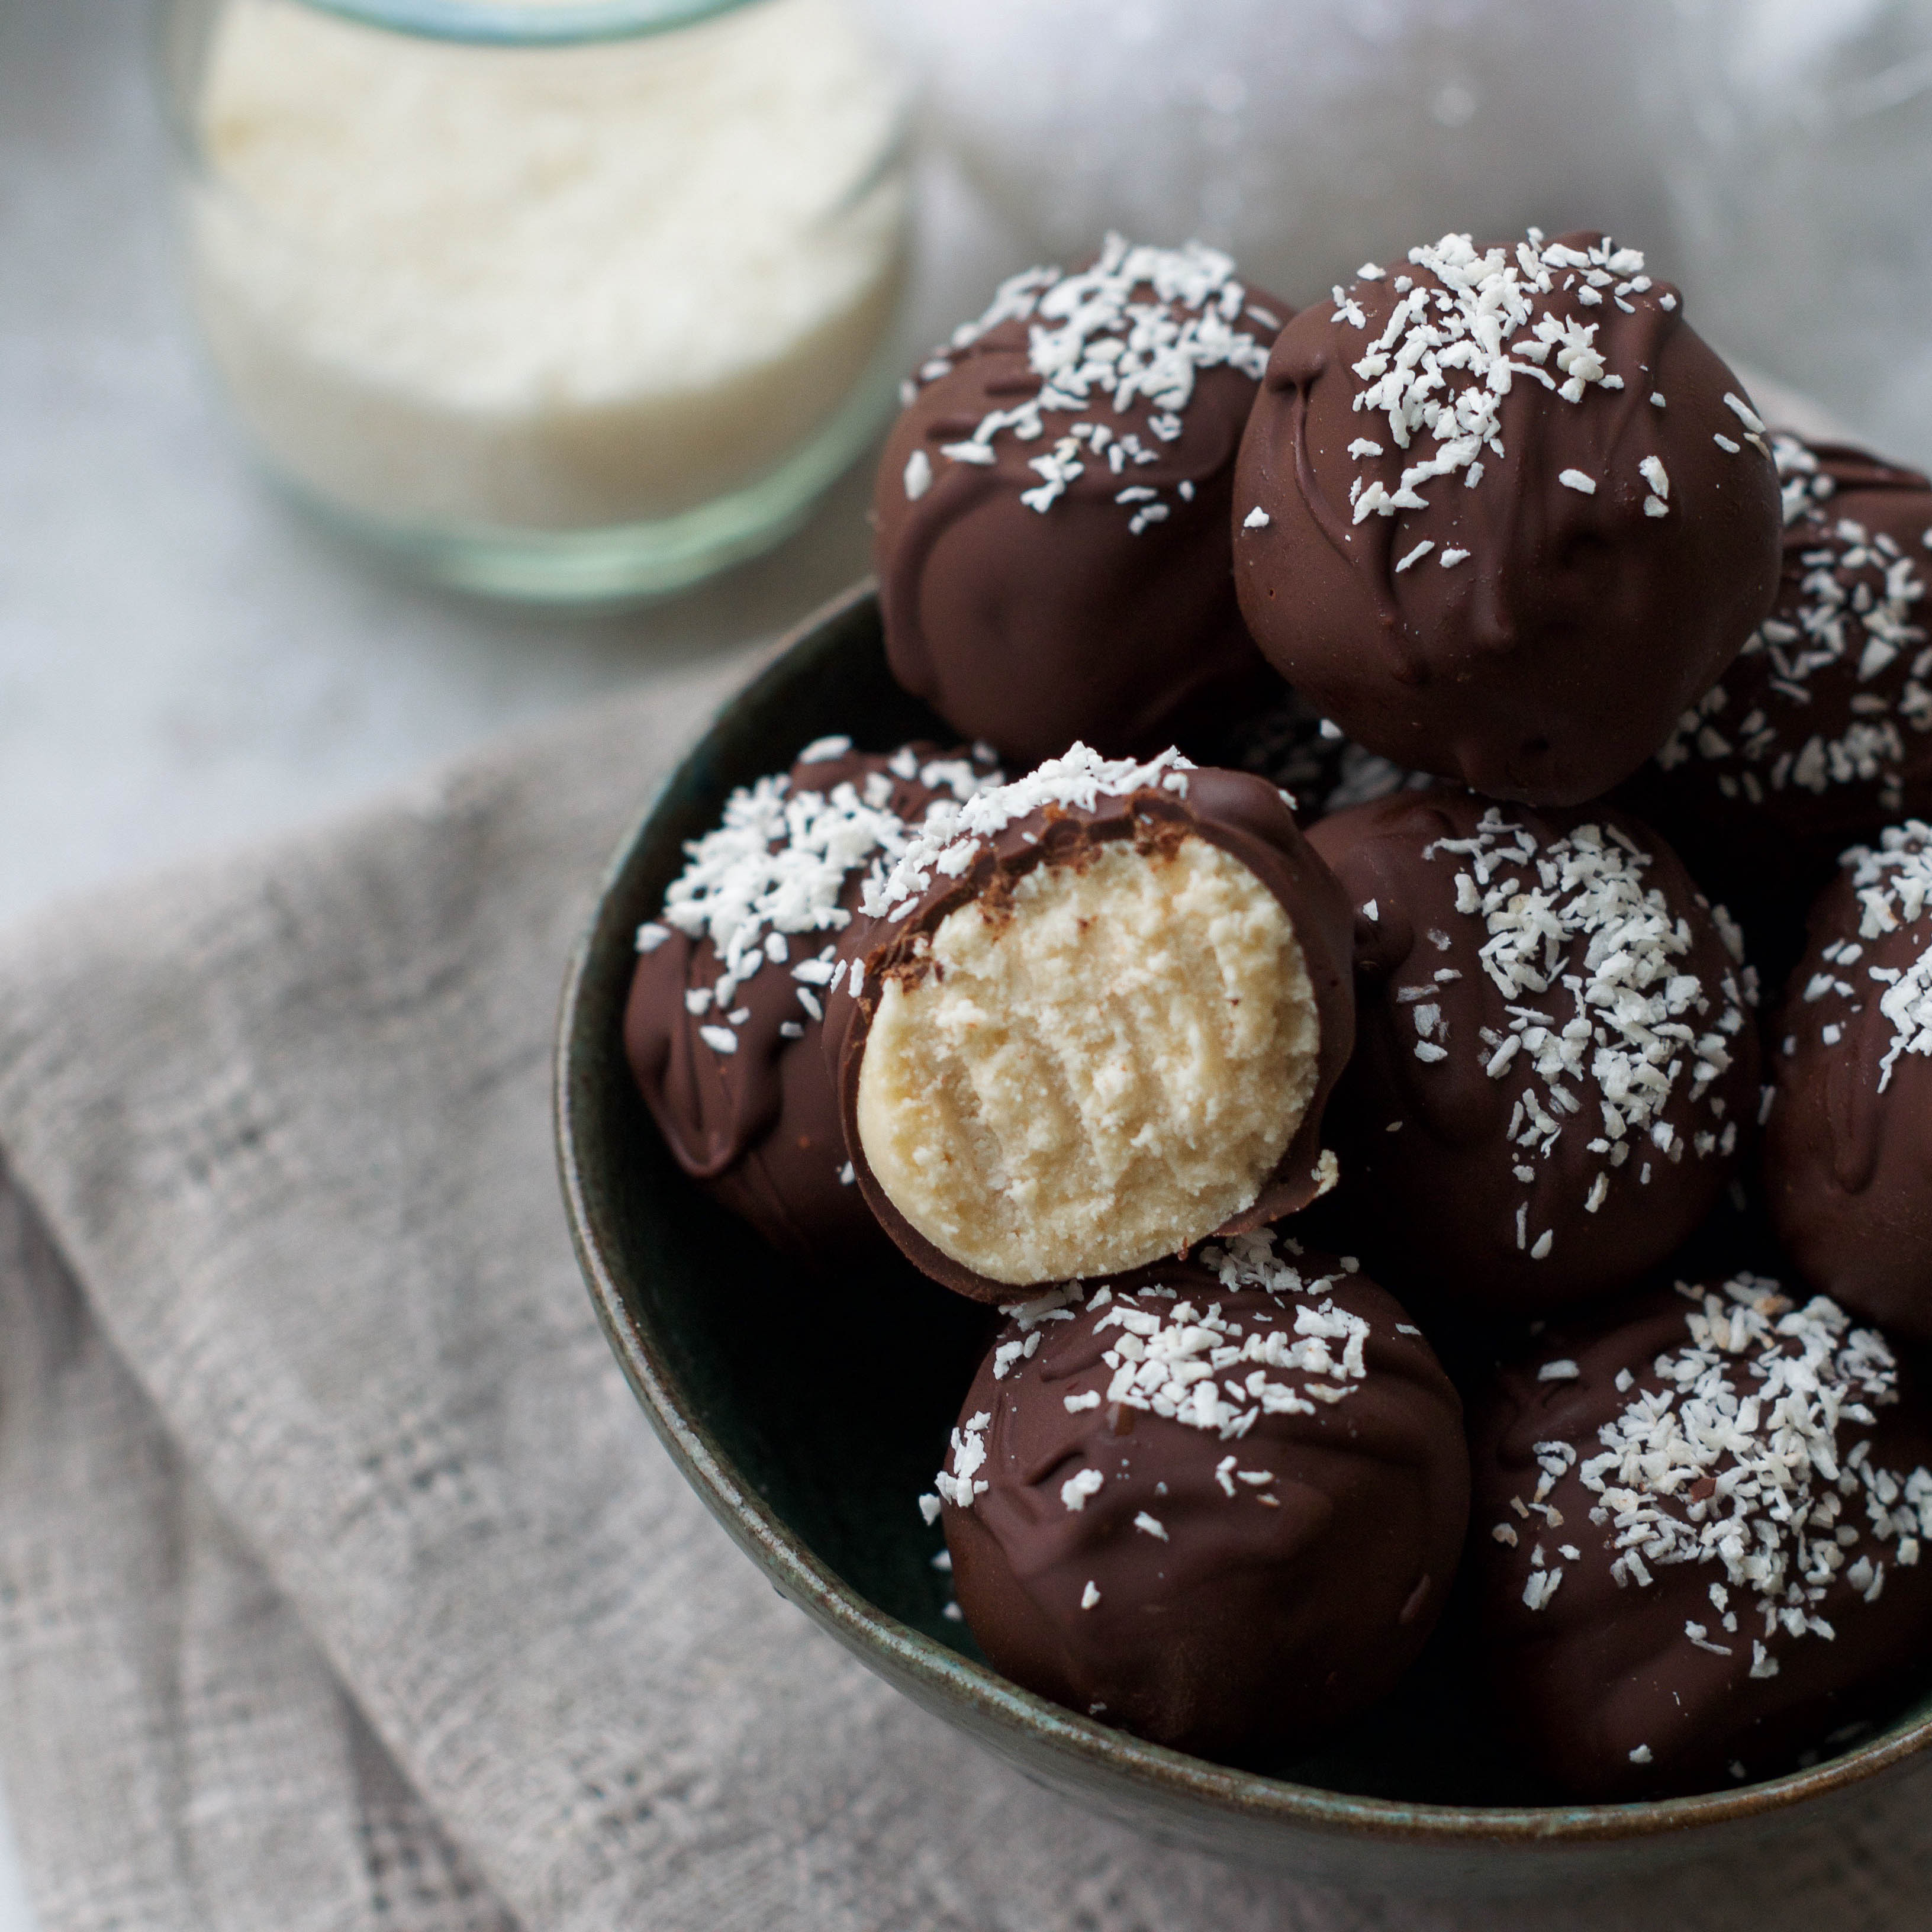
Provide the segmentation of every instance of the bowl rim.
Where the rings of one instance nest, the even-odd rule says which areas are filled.
[[[608,862],[562,988],[554,1065],[553,1100],[556,1150],[572,1244],[604,1334],[651,1425],[684,1476],[727,1531],[785,1595],[854,1652],[937,1708],[965,1707],[987,1728],[1024,1736],[1053,1750],[1090,1790],[1116,1780],[1241,1820],[1268,1820],[1325,1836],[1466,1850],[1472,1843],[1558,1847],[1670,1837],[1770,1815],[1880,1778],[1932,1747],[1932,1713],[1810,1768],[1729,1791],[1631,1803],[1496,1807],[1415,1802],[1342,1793],[1225,1766],[1146,1742],[1039,1697],[881,1610],[824,1564],[764,1500],[659,1362],[645,1324],[623,1294],[612,1230],[595,1196],[582,1149],[588,1100],[585,1054],[613,1052],[612,1042],[590,1039],[584,995],[593,964],[609,943],[614,902],[647,842],[664,804],[729,751],[740,708],[782,692],[796,658],[876,596],[876,580],[867,577],[814,612],[779,640],[757,674],[724,698],[705,730],[657,788]]]

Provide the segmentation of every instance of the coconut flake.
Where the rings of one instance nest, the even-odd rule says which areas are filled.
[[[1192,764],[1172,748],[1144,764],[1132,760],[1106,760],[1082,743],[1076,743],[1064,757],[1048,760],[1020,779],[980,790],[957,806],[942,801],[928,815],[922,830],[901,848],[888,872],[874,871],[867,880],[861,898],[862,909],[868,917],[901,917],[930,887],[934,877],[958,878],[999,833],[1016,820],[1052,806],[1091,812],[1102,798],[1126,799],[1141,792],[1168,791],[1184,797]]]

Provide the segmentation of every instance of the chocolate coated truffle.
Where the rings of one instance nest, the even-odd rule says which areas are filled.
[[[1897,818],[1932,810],[1932,640],[1927,631],[1927,572],[1932,568],[1932,484],[1923,476],[1844,446],[1810,446],[1781,434],[1773,442],[1786,489],[1783,569],[1775,604],[1724,676],[1680,721],[1643,778],[1643,800],[1667,830],[1682,822],[1714,848],[1746,844],[1749,860],[1778,869],[1787,865],[1792,840],[1838,848]]]
[[[1294,1748],[1385,1692],[1420,1651],[1444,1602],[1467,1516],[1468,1470],[1457,1396],[1420,1334],[1390,1295],[1332,1257],[1309,1256],[1259,1232],[1094,1290],[1064,1290],[1013,1311],[969,1392],[939,1485],[958,1601],[994,1667],[1035,1692],[1160,1743],[1210,1757],[1242,1760]]]
[[[690,862],[668,891],[658,920],[644,925],[624,1024],[625,1050],[638,1086],[679,1166],[778,1248],[826,1261],[878,1240],[877,1226],[852,1180],[821,1039],[824,1004],[835,951],[870,871],[898,857],[936,804],[956,805],[1000,777],[983,758],[915,744],[884,757],[853,752],[849,739],[831,738],[808,746],[790,771],[732,794],[719,826],[687,846]]]
[[[1932,1418],[1906,1388],[1888,1344],[1822,1296],[1800,1306],[1768,1280],[1750,1277],[1641,1296],[1584,1328],[1546,1333],[1474,1411],[1472,1551],[1497,1702],[1545,1772],[1576,1798],[1616,1801],[1717,1788],[1790,1769],[1800,1750],[1826,1747],[1846,1724],[1880,1712],[1904,1673],[1923,1669],[1932,1634]]]
[[[1905,1337],[1932,1342],[1932,826],[1912,821],[1886,830],[1876,848],[1854,848],[1812,913],[1809,948],[1793,975],[1772,1038],[1774,1090],[1766,1137],[1764,1181],[1772,1222],[1794,1266],[1809,1285]]]
[[[1277,339],[1236,467],[1234,561],[1241,610],[1268,661],[1348,735],[1401,766],[1440,773],[1496,797],[1567,805],[1597,796],[1642,764],[1724,670],[1771,605],[1779,566],[1779,487],[1768,446],[1738,380],[1684,322],[1677,291],[1645,275],[1642,255],[1587,232],[1545,244],[1534,231],[1513,250],[1454,236],[1412,251],[1402,272],[1366,268],[1331,301],[1295,317]]]
[[[1133,246],[1112,236],[1095,263],[1073,274],[1037,268],[1007,280],[989,310],[924,365],[882,457],[875,496],[875,556],[889,660],[894,676],[964,735],[988,741],[1018,765],[1064,753],[1077,740],[1112,754],[1149,752],[1169,742],[1177,713],[1219,691],[1272,680],[1240,620],[1230,574],[1228,518],[1234,454],[1285,306],[1244,289],[1227,257],[1194,243],[1178,251]]]
[[[1703,1220],[1730,1174],[1757,1105],[1757,1054],[1744,974],[1721,924],[1664,843],[1633,818],[1599,807],[1536,812],[1445,791],[1400,796],[1322,820],[1309,833],[1357,909],[1358,1051],[1337,1090],[1330,1125],[1344,1172],[1342,1202],[1361,1216],[1364,1240],[1449,1300],[1480,1310],[1539,1312],[1628,1283],[1666,1256]]]
[[[1348,908],[1276,788],[1251,774],[1195,768],[1172,751],[1148,764],[1105,761],[1082,747],[934,821],[862,902],[874,924],[855,931],[827,1021],[850,1150],[865,1196],[909,1259],[942,1283],[982,1300],[1010,1300],[1014,1288],[1102,1274],[1158,1259],[1214,1234],[1252,1228],[1300,1208],[1331,1182],[1334,1164],[1318,1140],[1323,1108],[1352,1038]]]

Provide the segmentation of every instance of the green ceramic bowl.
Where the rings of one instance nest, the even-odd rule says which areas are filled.
[[[1932,1744],[1932,1699],[1858,1747],[1794,1776],[1709,1796],[1637,1805],[1564,1804],[1527,1778],[1499,1742],[1456,1628],[1446,1628],[1394,1696],[1319,1752],[1256,1776],[1156,1747],[1027,1694],[986,1668],[962,1625],[946,1619],[946,1580],[930,1565],[942,1539],[919,1515],[986,1333],[986,1314],[904,1270],[846,1284],[838,1305],[704,1198],[674,1167],[633,1088],[620,1049],[620,1014],[634,962],[634,934],[682,866],[682,843],[712,825],[732,788],[788,764],[802,744],[837,731],[879,750],[912,736],[950,735],[888,678],[872,589],[861,585],[807,622],[766,672],[724,708],[617,856],[566,985],[558,1052],[557,1130],[562,1180],[577,1252],[607,1334],[651,1422],[700,1496],[782,1593],[896,1687],[1036,1780],[1160,1840],[1347,1886],[1439,1894],[1496,1894],[1570,1886],[1739,1849],[1755,1838],[1825,1820]],[[864,1401],[825,1401],[827,1388],[864,1388]]]

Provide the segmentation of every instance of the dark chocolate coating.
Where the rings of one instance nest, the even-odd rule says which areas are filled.
[[[1592,385],[1572,404],[1530,377],[1515,376],[1500,404],[1501,454],[1486,442],[1475,487],[1459,471],[1419,484],[1426,506],[1353,520],[1352,488],[1363,478],[1395,494],[1404,470],[1438,448],[1421,434],[1398,447],[1384,411],[1354,406],[1370,383],[1354,367],[1381,336],[1399,300],[1392,267],[1384,280],[1354,281],[1343,293],[1365,326],[1340,319],[1334,301],[1302,312],[1278,338],[1236,466],[1234,574],[1243,614],[1268,660],[1351,737],[1400,765],[1456,778],[1492,797],[1571,804],[1600,795],[1648,758],[1730,662],[1772,603],[1779,568],[1779,485],[1770,457],[1723,399],[1744,386],[1684,321],[1675,291],[1660,283],[1586,307],[1564,270],[1536,312],[1588,328],[1620,390]],[[1646,513],[1652,488],[1639,466],[1650,458],[1663,463],[1670,488],[1665,514]],[[1444,286],[1428,268],[1403,264],[1420,289]],[[1603,238],[1589,232],[1562,237],[1562,245],[1586,251]],[[1469,388],[1468,371],[1447,369],[1448,394]],[[1594,481],[1593,495],[1559,483],[1569,471]],[[1352,456],[1358,439],[1381,444],[1380,456]],[[1435,548],[1409,568],[1396,568],[1424,542]]]
[[[1809,947],[1796,970],[1770,1039],[1774,1091],[1766,1138],[1764,1184],[1772,1223],[1794,1268],[1811,1287],[1901,1336],[1932,1342],[1932,1057],[1900,1051],[1881,1090],[1883,1061],[1895,1043],[1895,1026],[1879,1004],[1888,987],[1871,972],[1910,974],[1932,947],[1932,917],[1923,917],[1872,938],[1861,934],[1862,912],[1851,873],[1846,871],[1820,896],[1811,914]],[[1848,943],[1859,948],[1855,960],[1824,958]]]
[[[943,1512],[958,1603],[994,1667],[1037,1694],[1166,1745],[1222,1760],[1250,1760],[1298,1747],[1387,1691],[1416,1656],[1438,1617],[1458,1562],[1468,1505],[1467,1459],[1454,1388],[1394,1300],[1363,1276],[1340,1274],[1316,1297],[1226,1287],[1197,1260],[1141,1270],[1114,1283],[1116,1299],[1154,1311],[1178,1305],[1133,1292],[1158,1284],[1250,1333],[1280,1329],[1293,1340],[1296,1307],[1328,1301],[1366,1323],[1366,1374],[1340,1402],[1311,1401],[1312,1413],[1262,1413],[1239,1440],[1103,1399],[1115,1372],[1101,1358],[1124,1331],[1096,1325],[1108,1310],[1076,1306],[1072,1321],[1046,1322],[1037,1353],[994,1376],[999,1349],[1023,1338],[1010,1323],[979,1371],[961,1418],[989,1412],[984,1493]],[[1061,1485],[1084,1468],[1106,1479],[1077,1512],[1064,1507]],[[1270,1368],[1269,1378],[1298,1390],[1318,1376]],[[1309,1256],[1295,1263],[1310,1278],[1336,1270],[1333,1258]],[[1065,1399],[1097,1391],[1099,1406],[1070,1413]],[[1165,1540],[1135,1526],[1142,1512],[1161,1525]],[[1238,1480],[1234,1467],[1275,1479],[1258,1486]],[[1100,1600],[1080,1607],[1090,1582]]]
[[[1682,1063],[1660,1113],[1608,1136],[1600,1055],[1628,1048],[1594,1006],[1577,1066],[1550,1080],[1531,1072],[1538,1052],[1526,1036],[1496,1075],[1490,1073],[1518,1006],[1532,1006],[1551,1016],[1554,1034],[1576,1021],[1578,1001],[1565,976],[1588,976],[1589,938],[1580,932],[1563,940],[1544,992],[1504,993],[1486,970],[1483,950],[1493,938],[1484,913],[1459,911],[1457,875],[1472,870],[1467,856],[1432,850],[1436,841],[1469,838],[1492,805],[1463,793],[1404,794],[1319,821],[1309,834],[1356,908],[1357,1047],[1330,1114],[1343,1174],[1336,1208],[1358,1215],[1363,1242],[1390,1279],[1425,1280],[1445,1304],[1485,1312],[1540,1312],[1630,1284],[1671,1252],[1703,1220],[1730,1177],[1756,1115],[1758,1055],[1740,974],[1708,908],[1666,844],[1634,818],[1603,808],[1499,808],[1505,824],[1523,828],[1541,854],[1582,826],[1615,827],[1650,856],[1641,882],[1652,910],[1690,940],[1645,993],[1651,999],[1672,976],[1695,976],[1697,994],[1661,1025],[1688,1027],[1690,1041],[1670,1036],[1666,1057]],[[1526,1144],[1510,1137],[1532,1129],[1526,1090],[1562,1131],[1546,1154],[1539,1132]],[[1700,1042],[1716,1040],[1707,1057],[1729,1064],[1694,1099],[1691,1070]],[[1514,860],[1496,867],[1492,880],[1545,890],[1537,870]],[[1676,1159],[1650,1137],[1661,1126],[1671,1130]],[[1630,1147],[1619,1165],[1610,1150]]]
[[[1682,828],[1684,854],[1714,890],[1728,891],[1732,872],[1788,881],[1794,862],[1820,874],[1844,845],[1874,835],[1884,824],[1932,810],[1932,637],[1928,637],[1926,584],[1932,569],[1932,485],[1924,476],[1846,446],[1805,446],[1780,436],[1778,446],[1814,466],[1798,472],[1786,460],[1796,514],[1784,527],[1782,573],[1773,609],[1718,683],[1681,721],[1651,765],[1632,782],[1631,802],[1671,834]]]
[[[1551,1328],[1472,1408],[1473,1500],[1468,1563],[1478,1596],[1496,1705],[1539,1768],[1574,1797],[1593,1801],[1631,1800],[1718,1789],[1784,1772],[1848,1724],[1882,1713],[1906,1675],[1923,1670],[1932,1633],[1932,1552],[1910,1567],[1896,1560],[1900,1543],[1874,1537],[1861,1484],[1839,1498],[1842,1522],[1862,1532],[1818,1598],[1796,1606],[1830,1624],[1835,1636],[1767,1630],[1751,1588],[1729,1578],[1722,1558],[1646,1564],[1652,1582],[1618,1581],[1611,1568],[1628,1548],[1602,1495],[1586,1486],[1581,1472],[1604,1450],[1599,1436],[1638,1396],[1670,1388],[1656,1369],[1660,1356],[1690,1346],[1692,1303],[1670,1288],[1622,1300],[1586,1324]],[[1864,1442],[1872,1466],[1904,1478],[1932,1460],[1932,1417],[1908,1388],[1900,1400],[1874,1407],[1876,1424],[1843,1418],[1835,1434],[1839,1467]],[[1694,1530],[1734,1508],[1717,1489],[1735,1462],[1727,1454],[1685,1480],[1669,1511]],[[1878,1599],[1868,1603],[1847,1576],[1861,1555],[1884,1563]],[[1741,1395],[1761,1384],[1750,1372],[1758,1352],[1748,1347],[1725,1358],[1730,1380]],[[1562,1575],[1543,1608],[1524,1601],[1540,1548],[1545,1569]],[[1575,1462],[1546,1485],[1537,1453],[1551,1443],[1574,1450]],[[1576,1376],[1540,1381],[1539,1367],[1568,1361]],[[1729,1655],[1698,1646],[1685,1628],[1693,1624]],[[1712,1600],[1714,1582],[1727,1592],[1723,1611]],[[1806,1493],[1795,1480],[1789,1492],[1795,1507]],[[1513,1546],[1496,1540],[1498,1526],[1517,1539]],[[1812,1494],[1834,1487],[1814,1477]]]
[[[1308,824],[1330,814],[1408,790],[1432,790],[1441,782],[1430,775],[1406,771],[1356,743],[1323,730],[1318,714],[1293,688],[1284,686],[1278,700],[1222,728],[1213,740],[1217,754],[1210,762],[1256,772],[1290,793],[1299,818]]]
[[[856,926],[844,952],[855,964],[826,1005],[826,1048],[836,1069],[844,1134],[861,1191],[880,1224],[913,1264],[946,1287],[982,1303],[1006,1304],[1027,1290],[988,1279],[942,1252],[895,1208],[866,1160],[856,1125],[860,1076],[867,1032],[886,976],[920,970],[916,942],[956,910],[975,900],[1008,894],[1018,879],[1042,862],[1076,864],[1097,845],[1132,838],[1150,849],[1191,834],[1206,838],[1245,865],[1282,906],[1298,942],[1318,1006],[1320,1034],[1318,1082],[1300,1126],[1254,1203],[1216,1232],[1226,1234],[1259,1227],[1302,1208],[1322,1190],[1317,1172],[1324,1107],[1352,1048],[1354,997],[1350,967],[1351,912],[1336,882],[1311,848],[1277,788],[1253,774],[1204,767],[1188,771],[1186,796],[1151,788],[1118,797],[1101,795],[1090,810],[1057,806],[1016,819],[991,838],[956,877],[938,874],[910,909],[896,919]]]
[[[736,1000],[750,1011],[734,1053],[722,1055],[704,1043],[699,1030],[721,1016],[688,1011],[686,991],[713,987],[724,970],[711,941],[675,933],[639,959],[624,1015],[624,1049],[639,1088],[678,1165],[728,1209],[751,1222],[774,1247],[826,1265],[872,1249],[885,1252],[875,1221],[855,1184],[840,1178],[848,1162],[836,1098],[821,1045],[822,1025],[803,1006],[788,964],[812,958],[842,934],[843,926],[793,940],[788,963],[768,962],[740,986]],[[891,778],[890,809],[913,826],[922,823],[933,803],[954,795],[890,773],[887,756],[853,752],[793,766],[790,790],[830,794],[842,782],[861,786],[874,772]],[[863,864],[849,872],[838,902],[848,917],[856,908],[867,870]],[[910,748],[921,762],[966,756],[922,744]],[[789,1022],[802,1030],[789,1040],[779,1030]]]
[[[1174,439],[1164,441],[1149,425],[1163,410],[1143,395],[1120,411],[1097,392],[1084,409],[1045,410],[1045,434],[1028,440],[1004,428],[990,440],[991,464],[957,462],[943,448],[965,441],[988,413],[1040,395],[1042,380],[1029,364],[1028,322],[1003,322],[964,347],[944,352],[891,431],[878,471],[874,556],[889,662],[894,676],[964,736],[990,742],[1016,767],[1064,753],[1076,740],[1112,756],[1147,754],[1172,742],[1183,713],[1245,701],[1249,692],[1280,689],[1243,625],[1231,579],[1229,520],[1234,455],[1258,388],[1255,377],[1228,364],[1198,370]],[[1081,474],[1042,512],[1021,500],[1042,483],[1034,466],[1082,417],[1138,440],[1154,460],[1120,469],[1085,455]],[[1256,291],[1234,322],[1265,352],[1288,309]],[[1116,500],[1134,488],[1155,493],[1165,518],[1133,530],[1137,505]],[[931,484],[912,500],[904,478],[916,452],[930,465]],[[1178,320],[1190,312],[1176,302],[1164,305]],[[1157,302],[1144,284],[1136,299]]]

